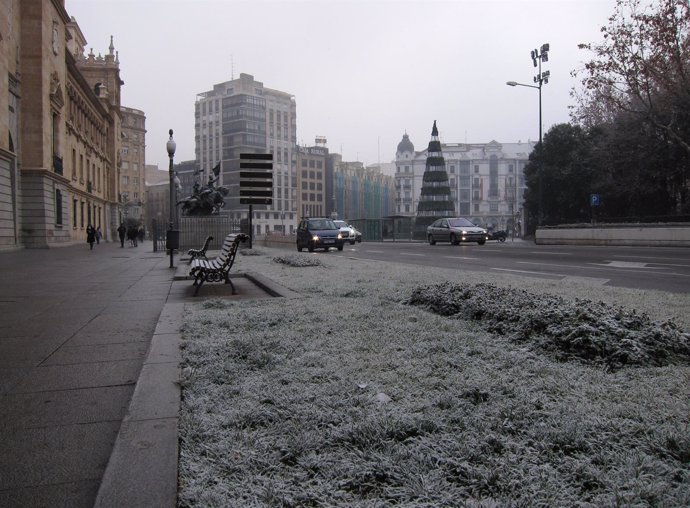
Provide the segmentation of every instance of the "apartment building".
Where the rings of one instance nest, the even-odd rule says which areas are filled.
[[[240,157],[242,153],[273,153],[273,205],[254,205],[254,223],[258,234],[296,226],[298,218],[297,185],[296,106],[294,96],[288,93],[268,88],[248,74],[241,73],[238,79],[214,85],[212,90],[198,94],[195,106],[195,155],[201,170],[200,178],[206,180],[210,170],[220,162],[221,168],[219,184],[230,189],[222,213],[237,219],[247,218],[248,206],[240,203],[239,186]]]
[[[144,112],[136,109],[121,107],[122,121],[121,157],[119,207],[120,214],[119,218],[120,222],[125,218],[132,218],[146,223],[144,200],[146,178],[145,165],[145,140],[146,130],[145,125],[146,117]]]
[[[299,217],[322,217],[327,215],[329,196],[326,190],[328,178],[327,170],[328,154],[328,149],[323,146],[304,147],[300,146],[297,153],[297,185],[298,189],[297,198]]]

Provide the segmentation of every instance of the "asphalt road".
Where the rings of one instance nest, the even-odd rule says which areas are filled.
[[[676,293],[690,293],[690,248],[602,246],[545,246],[523,241],[513,241],[509,239],[505,243],[489,242],[482,246],[475,244],[463,244],[456,246],[439,243],[433,246],[426,243],[388,242],[364,242],[353,245],[346,245],[342,254],[355,259],[371,259],[399,263],[495,273],[507,273],[524,276],[558,280],[587,279],[594,283],[620,287],[658,290]]]

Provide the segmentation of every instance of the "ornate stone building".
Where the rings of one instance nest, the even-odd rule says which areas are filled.
[[[522,222],[523,197],[525,188],[524,168],[535,145],[533,142],[521,143],[500,143],[493,141],[487,143],[442,143],[441,147],[449,180],[451,198],[456,206],[453,215],[467,217],[479,224],[500,229],[510,229],[512,225]],[[428,150],[416,151],[408,135],[404,134],[397,148],[395,181],[396,191],[396,215],[415,217],[420,198],[427,158]]]
[[[0,248],[43,248],[85,241],[86,225],[101,226],[105,238],[112,237],[116,228],[120,142],[120,89],[119,62],[111,40],[109,50],[105,57],[83,53],[87,42],[76,21],[67,14],[63,0],[0,0],[0,19],[3,32],[0,44],[0,73],[8,77],[7,86],[0,86]]]

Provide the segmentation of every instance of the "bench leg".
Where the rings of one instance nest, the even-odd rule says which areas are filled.
[[[196,290],[195,288],[194,296],[197,296],[200,288],[203,284],[206,278],[206,274],[202,274],[201,276],[196,279],[194,285],[196,285]]]
[[[230,278],[229,273],[228,271],[226,274],[225,272],[225,283],[231,285],[231,292],[233,295],[237,294],[236,291],[235,287]]]

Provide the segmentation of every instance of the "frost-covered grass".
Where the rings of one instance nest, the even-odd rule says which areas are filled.
[[[591,316],[589,305],[600,313],[587,325],[598,331],[597,320],[608,323],[607,333],[589,333],[604,345],[606,335],[631,340],[625,328],[671,329],[681,350],[690,325],[689,296],[520,278],[492,277],[478,273],[350,260],[338,253],[297,254],[265,249],[258,255],[237,257],[236,269],[257,272],[301,294],[304,298],[237,301],[216,300],[188,305],[183,332],[182,407],[180,422],[179,503],[186,506],[690,506],[690,371],[682,351],[663,367],[627,361],[611,369],[604,360],[557,354],[543,347],[545,327],[532,334],[541,340],[517,340],[507,323],[517,314],[534,317],[551,306],[539,303],[542,297],[580,310],[580,316]],[[458,287],[485,297],[481,306],[493,310],[489,320],[453,311],[440,315],[429,301],[452,301]],[[566,327],[566,313],[548,315],[556,331]],[[531,330],[526,321],[514,320],[515,326]]]

